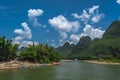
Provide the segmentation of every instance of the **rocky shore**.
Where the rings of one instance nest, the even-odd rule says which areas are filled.
[[[57,62],[46,64],[35,63],[27,62],[16,61],[12,61],[10,62],[1,62],[0,65],[0,70],[12,69],[21,68],[34,68],[42,66],[48,66],[60,64],[59,62],[55,63]]]

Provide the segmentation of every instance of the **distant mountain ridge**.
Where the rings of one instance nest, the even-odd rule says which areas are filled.
[[[61,49],[65,49],[64,50],[60,52],[58,47],[58,49],[57,50],[61,53],[59,54],[63,53],[62,55],[64,55],[64,52],[65,52],[69,51],[69,55],[68,53],[67,58],[72,59],[77,59],[75,58],[82,59],[102,59],[116,61],[116,60],[120,62],[120,21],[114,21],[108,28],[101,39],[96,39],[92,41],[90,38],[91,37],[85,36],[87,37],[82,37],[77,44],[71,47],[69,46],[71,45],[66,45],[66,44],[65,42],[64,46],[60,47]],[[66,47],[68,48],[65,48]]]
[[[105,32],[103,36],[103,38],[108,38],[106,39],[111,38],[116,38],[120,37],[120,21],[116,21],[112,22],[112,23]]]
[[[88,36],[83,36],[79,41],[73,48],[71,53],[78,54],[88,48],[88,47],[92,41],[90,37]]]
[[[73,48],[75,45],[73,44],[68,43],[70,42],[66,42],[64,45],[57,48],[56,49],[60,55],[64,58],[66,58],[66,56],[68,56],[71,52]]]

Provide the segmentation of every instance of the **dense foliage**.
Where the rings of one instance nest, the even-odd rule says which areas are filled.
[[[56,50],[52,47],[50,47],[47,45],[38,44],[40,45],[34,45],[34,42],[33,45],[31,45],[23,49],[18,49],[18,46],[20,45],[14,44],[13,46],[12,41],[13,40],[9,40],[4,37],[1,37],[0,40],[0,62],[5,61],[10,61],[16,59],[23,61],[37,62],[38,64],[38,62],[41,63],[47,63],[54,62],[58,62],[61,58],[58,54]]]
[[[0,38],[0,61],[7,61],[14,60],[15,59],[17,55],[16,54],[18,49],[18,45],[15,44],[15,45],[12,44],[12,40],[7,40],[4,36]]]
[[[34,42],[33,45],[31,45],[23,50],[20,54],[19,56],[19,60],[26,61],[34,62],[37,63],[35,62],[40,63],[47,63],[54,62],[58,62],[61,58],[58,54],[56,50],[55,51],[53,47],[50,47],[47,45],[38,44],[40,45],[34,45]]]
[[[110,60],[114,58],[119,59],[120,59],[120,38],[116,38],[118,39],[102,39],[90,45],[90,46],[86,52],[90,55],[90,54],[96,56],[98,58],[109,59]]]

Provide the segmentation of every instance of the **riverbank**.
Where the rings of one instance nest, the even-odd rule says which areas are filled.
[[[66,62],[73,61],[75,60],[61,60],[61,62]]]
[[[82,60],[85,62],[98,64],[102,64],[115,65],[120,65],[120,63],[116,63],[104,61],[92,60]]]
[[[10,61],[12,62],[1,62],[0,65],[0,70],[12,69],[21,68],[34,68],[42,66],[48,66],[60,64],[59,62],[55,62],[47,64],[34,63],[28,62],[14,61]]]

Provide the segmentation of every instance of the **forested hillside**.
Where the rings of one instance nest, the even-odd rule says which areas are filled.
[[[111,60],[116,62],[117,60],[117,62],[120,61],[120,21],[114,21],[108,28],[104,34],[102,38],[103,39],[99,39],[91,40],[90,37],[86,36],[87,37],[82,37],[79,42],[75,45],[71,51],[71,52],[69,56],[66,57],[69,59],[86,59],[84,60],[93,59],[98,59]]]

